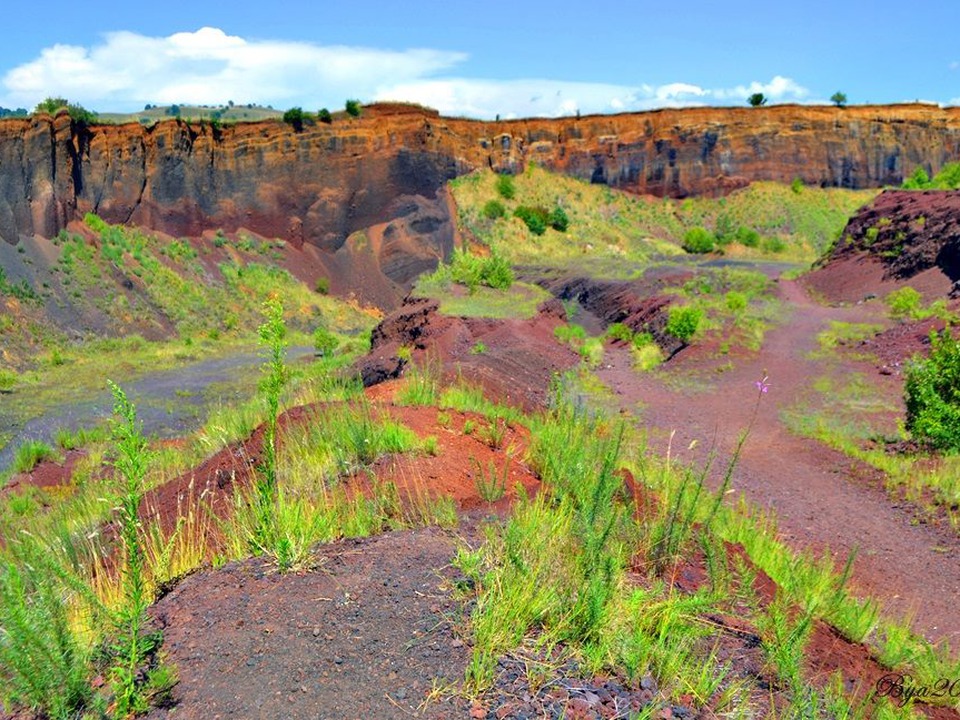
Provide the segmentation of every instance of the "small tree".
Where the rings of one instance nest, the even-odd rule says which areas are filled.
[[[290,124],[297,133],[303,130],[304,114],[302,108],[298,107],[293,107],[284,112],[283,117],[283,122]]]
[[[330,112],[327,108],[322,108],[318,111],[317,116],[319,121],[326,124],[332,124],[332,116]]]
[[[330,355],[335,351],[339,344],[338,338],[332,332],[321,326],[314,331],[314,345],[317,356],[325,357]]]
[[[569,226],[569,219],[566,213],[562,207],[556,206],[550,213],[548,217],[548,222],[552,228],[560,232],[565,232]]]
[[[345,104],[345,109],[348,115],[355,118],[360,116],[362,106],[359,100],[353,99],[348,99]]]
[[[831,96],[830,100],[838,107],[844,107],[847,103],[847,97],[845,93],[838,91]]]
[[[750,106],[755,107],[766,105],[767,99],[763,93],[758,92],[750,95],[747,100]]]

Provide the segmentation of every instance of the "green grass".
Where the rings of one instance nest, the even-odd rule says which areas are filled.
[[[397,394],[397,402],[402,405],[426,406],[436,404],[440,390],[441,365],[437,358],[428,357],[421,363],[412,365],[406,372],[404,385]]]
[[[683,201],[638,197],[546,171],[531,164],[525,172],[513,178],[514,194],[509,198],[497,196],[497,176],[489,171],[479,171],[451,182],[461,224],[474,236],[515,263],[532,263],[584,268],[586,264],[613,276],[629,275],[636,263],[647,264],[659,256],[684,255],[680,247],[686,233],[694,227],[704,227],[719,237],[723,252],[738,257],[753,257],[807,263],[819,256],[839,235],[850,215],[876,195],[876,190],[856,191],[810,188],[795,193],[788,185],[757,182],[722,199],[690,198]],[[533,234],[513,212],[520,206],[562,207],[570,222],[563,233],[548,227],[542,235]],[[504,206],[505,214],[485,212],[486,205],[496,199]]]
[[[13,471],[16,473],[27,473],[32,471],[40,462],[58,459],[58,453],[49,445],[43,441],[35,440],[28,440],[19,446],[16,451],[13,464]]]
[[[853,323],[838,321],[830,321],[829,327],[817,334],[817,341],[819,350],[813,354],[813,358],[824,357],[831,357],[838,347],[848,346],[873,337],[883,329],[882,325],[874,323]]]
[[[418,296],[434,298],[440,300],[440,312],[448,316],[527,319],[535,316],[539,305],[552,297],[548,292],[535,285],[515,281],[508,289],[498,289],[482,286],[477,287],[471,294],[465,286],[454,283],[448,278],[434,275],[422,277],[417,283],[414,294]]]

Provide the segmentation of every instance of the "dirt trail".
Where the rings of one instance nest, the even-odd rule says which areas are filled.
[[[815,394],[811,384],[826,368],[806,355],[817,346],[816,335],[832,321],[865,322],[875,319],[875,310],[868,305],[838,308],[820,306],[794,281],[779,282],[780,296],[793,311],[790,320],[769,332],[757,357],[735,359],[733,370],[709,373],[709,392],[694,392],[651,375],[640,375],[631,368],[631,354],[623,348],[610,348],[599,377],[616,392],[622,407],[633,410],[642,403],[641,422],[651,428],[651,449],[665,451],[671,430],[676,432],[670,445],[673,458],[701,463],[715,438],[721,466],[731,455],[740,432],[757,416],[733,479],[733,489],[753,504],[776,511],[781,536],[794,547],[832,552],[841,564],[851,549],[860,549],[853,573],[853,589],[880,598],[891,615],[911,618],[914,629],[933,641],[947,639],[954,648],[960,643],[960,540],[949,530],[918,522],[910,508],[893,502],[876,480],[876,472],[815,441],[795,436],[782,423],[780,411]],[[870,365],[844,361],[833,373],[867,372],[881,395],[897,398],[899,380],[879,376]],[[710,365],[694,352],[678,358],[669,375]],[[769,374],[770,388],[757,405],[757,380]]]

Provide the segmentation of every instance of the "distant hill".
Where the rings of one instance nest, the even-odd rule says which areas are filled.
[[[251,103],[244,105],[233,104],[219,105],[189,105],[183,104],[163,105],[148,105],[141,111],[130,113],[98,113],[97,118],[100,122],[121,124],[131,122],[138,122],[147,126],[160,121],[178,117],[186,121],[213,120],[227,122],[250,121],[250,122],[281,118],[284,111]]]

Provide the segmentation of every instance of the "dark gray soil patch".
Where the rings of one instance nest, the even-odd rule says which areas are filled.
[[[318,552],[319,568],[304,574],[280,574],[265,560],[247,560],[189,577],[155,605],[152,614],[164,631],[164,649],[179,671],[175,708],[154,710],[148,718],[220,718],[461,718],[469,715],[468,706],[448,693],[427,701],[434,687],[449,687],[463,678],[469,651],[453,634],[451,621],[460,610],[444,588],[452,572],[448,564],[455,551],[455,541],[441,530],[389,533],[365,540],[350,540],[323,547]]]

